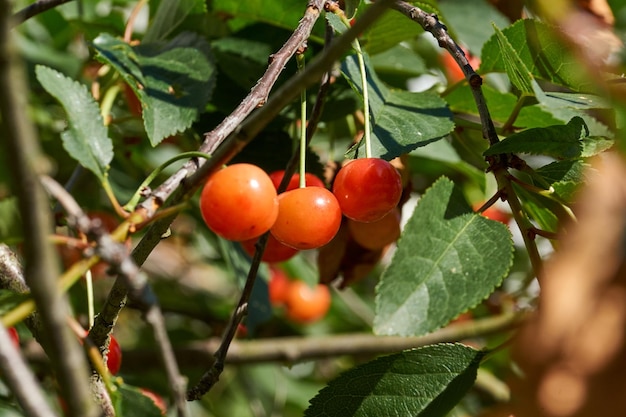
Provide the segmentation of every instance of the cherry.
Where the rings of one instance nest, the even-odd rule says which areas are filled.
[[[161,396],[150,390],[146,388],[139,388],[140,392],[145,396],[152,400],[157,408],[161,411],[161,415],[165,416],[167,413],[167,407],[165,401]]]
[[[240,163],[229,166],[215,173],[207,180],[200,197],[200,207],[203,219],[209,228],[218,235],[229,240],[239,241],[251,239],[259,236],[269,230],[274,223],[278,214],[278,201],[276,191],[267,174],[259,167],[245,163]]]
[[[10,327],[6,329],[9,334],[9,336],[13,343],[16,348],[19,349],[20,347],[20,342],[19,335],[17,331],[14,327]]]
[[[122,353],[121,348],[119,344],[113,335],[111,335],[107,355],[107,359],[106,363],[110,373],[116,375],[119,371],[121,366],[122,358]]]
[[[142,108],[142,103],[133,90],[128,84],[124,84],[123,91],[124,97],[127,103],[128,109],[133,116],[140,117],[142,116],[143,109]]]
[[[305,175],[305,179],[306,187],[314,186],[319,187],[325,187],[324,182],[318,177],[311,173],[306,172]],[[285,172],[284,170],[280,170],[270,173],[269,176],[277,190],[284,176]],[[285,191],[295,190],[293,189],[299,188],[299,184],[300,174],[295,172],[292,176],[289,182]]]
[[[319,187],[308,187],[292,190],[278,195],[279,211],[276,221],[272,227],[271,232],[277,240],[290,247],[302,250],[318,248],[331,241],[339,229],[341,222],[341,210],[336,198],[329,190]]]
[[[289,279],[283,270],[274,266],[270,266],[270,278],[268,283],[268,287],[269,299],[270,303],[275,306],[283,305],[287,299],[287,295],[289,291],[290,283]]]
[[[302,280],[291,281],[288,291],[286,300],[287,316],[291,320],[304,323],[311,322],[318,320],[324,316],[330,308],[331,300],[331,295],[327,286],[319,284],[314,287],[310,286]]]
[[[381,249],[394,242],[398,239],[401,233],[400,222],[401,218],[399,209],[395,208],[377,221],[367,223],[359,222],[349,219],[348,226],[351,235],[356,243],[366,249],[375,250]]]
[[[273,263],[286,261],[294,256],[298,253],[298,250],[283,244],[272,235],[270,235],[264,252],[261,260],[265,262]],[[240,242],[244,250],[251,256],[253,256],[255,252],[255,245],[259,238],[254,238]]]
[[[400,175],[395,167],[387,161],[377,158],[363,158],[350,161],[339,170],[334,182],[333,191],[345,216],[351,219],[362,222],[372,222],[380,219],[397,206],[402,194],[402,184]]]

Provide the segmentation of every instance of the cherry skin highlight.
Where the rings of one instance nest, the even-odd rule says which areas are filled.
[[[268,231],[275,221],[278,214],[278,201],[276,191],[268,175],[260,168],[250,164],[243,163],[231,165],[217,172],[208,179],[202,191],[200,198],[200,207],[203,219],[209,228],[218,235],[228,240],[239,241],[255,238]]]
[[[402,184],[400,174],[389,162],[378,158],[363,158],[350,161],[340,169],[334,181],[333,191],[345,216],[353,220],[361,222],[372,222],[380,219],[396,207],[402,195]]]
[[[299,250],[313,249],[325,245],[336,235],[341,223],[341,209],[333,193],[324,188],[318,187],[307,187],[293,190],[280,194],[278,198],[279,202],[279,214],[271,230],[272,235],[279,241],[286,245]]]
[[[119,371],[121,367],[122,355],[121,347],[113,335],[111,335],[108,349],[107,358],[107,366],[109,371],[112,375],[116,375]]]

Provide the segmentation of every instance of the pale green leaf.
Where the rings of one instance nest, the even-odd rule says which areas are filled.
[[[532,76],[517,52],[511,44],[506,36],[494,25],[494,29],[496,33],[496,38],[500,54],[503,60],[505,70],[512,84],[519,90],[522,95],[528,95],[532,96],[534,94],[532,84],[533,80]]]
[[[415,417],[420,416],[443,417],[455,406],[474,383],[479,365],[485,353],[460,344],[438,344],[381,357],[347,371],[331,382],[310,401],[310,406],[305,412],[305,417],[367,417],[374,416]]]
[[[510,233],[506,226],[473,213],[460,190],[449,179],[443,178],[436,182],[422,197],[405,227],[391,262],[383,274],[377,290],[374,330],[376,334],[387,335],[416,336],[431,332],[441,327],[460,314],[482,301],[502,282],[512,264],[513,246]]]
[[[65,109],[68,119],[68,129],[61,133],[64,147],[73,158],[103,181],[113,157],[113,145],[103,121],[99,107],[85,86],[48,67],[37,66],[35,71],[37,78],[47,92],[57,99]]]

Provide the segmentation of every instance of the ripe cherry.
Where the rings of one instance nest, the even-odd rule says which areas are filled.
[[[402,194],[402,184],[400,175],[395,167],[387,161],[377,158],[363,158],[350,161],[340,169],[334,181],[333,192],[338,200],[344,215],[351,219],[362,222],[372,222],[380,219],[397,206]]]
[[[116,375],[119,371],[121,366],[122,358],[122,353],[121,348],[119,344],[113,335],[111,335],[107,355],[107,359],[106,363],[110,373]]]
[[[312,287],[303,281],[297,280],[290,283],[286,301],[286,308],[287,317],[294,321],[303,323],[316,321],[323,317],[330,308],[331,300],[331,295],[327,286],[320,284]]]
[[[320,178],[313,174],[306,172],[305,175],[305,179],[306,187],[310,187],[312,186],[319,187],[325,187],[324,182]],[[285,172],[284,170],[280,170],[270,173],[269,176],[277,190],[284,176]],[[292,176],[289,182],[285,191],[295,190],[293,189],[299,188],[299,184],[300,174],[295,172]]]
[[[293,190],[280,194],[278,198],[279,202],[279,212],[276,221],[272,227],[271,232],[277,240],[288,246],[301,250],[312,249],[325,245],[333,238],[339,229],[341,222],[341,210],[336,198],[329,190],[319,187],[307,187]]]
[[[200,207],[203,219],[210,229],[223,238],[236,241],[248,240],[259,236],[269,230],[276,219],[278,212],[278,201],[276,191],[267,174],[260,168],[250,164],[243,163],[231,165],[217,172],[210,177],[203,188],[200,198]]]
[[[282,262],[291,258],[297,254],[298,250],[283,244],[272,235],[270,235],[264,252],[261,260],[270,263]],[[255,252],[255,245],[259,238],[255,238],[253,239],[247,240],[240,242],[245,251],[251,256],[253,256]]]
[[[441,56],[441,63],[444,68],[448,81],[452,84],[456,83],[465,79],[465,75],[452,55],[448,52],[444,51]],[[480,65],[481,61],[479,57],[472,55],[468,50],[464,49],[463,50],[468,61],[475,71]]]
[[[272,305],[277,306],[283,305],[286,301],[290,285],[290,280],[282,269],[274,266],[270,266],[270,278],[268,284],[268,288],[269,300]]]
[[[348,226],[351,235],[355,242],[366,249],[375,250],[381,249],[394,242],[398,239],[401,233],[400,222],[401,218],[399,209],[395,208],[377,221],[367,223],[359,222],[349,219]]]
[[[492,205],[486,209],[480,214],[485,217],[492,220],[500,222],[507,226],[512,217],[512,214],[504,211],[494,205]],[[477,210],[483,205],[479,203],[474,205],[474,210]]]

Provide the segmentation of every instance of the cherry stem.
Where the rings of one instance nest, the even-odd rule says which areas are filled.
[[[300,145],[300,150],[299,154],[300,158],[299,165],[299,188],[306,188],[306,180],[305,176],[306,170],[306,161],[307,139],[307,108],[306,110],[307,102],[306,89],[302,89],[300,96],[300,127],[299,131]],[[304,53],[302,52],[296,54],[297,67],[299,72],[303,71],[305,68],[305,60]]]
[[[352,45],[356,53],[361,77],[361,81],[363,100],[364,126],[364,134],[363,139],[365,143],[365,154],[366,158],[372,158],[371,135],[371,127],[370,122],[371,118],[370,113],[368,88],[367,79],[367,74],[364,57],[360,44],[357,38],[355,38]],[[337,8],[335,12],[341,19],[345,26],[349,28],[351,27],[349,20],[341,9]]]

